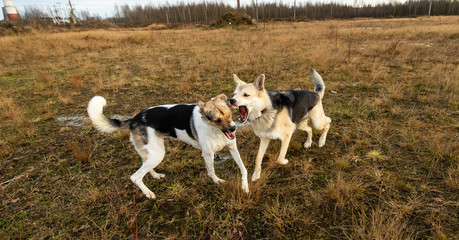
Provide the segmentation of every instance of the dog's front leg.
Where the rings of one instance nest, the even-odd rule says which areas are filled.
[[[277,161],[281,164],[287,164],[288,162],[287,158],[286,160],[285,158],[289,144],[290,141],[292,136],[292,133],[285,135],[281,142],[281,149],[279,154],[278,159]]]
[[[218,184],[223,182],[225,181],[216,176],[214,166],[214,152],[211,152],[203,151],[202,154],[203,157],[205,162],[208,174],[210,176],[214,183]]]
[[[261,172],[261,166],[262,160],[263,158],[270,141],[270,139],[268,138],[260,138],[260,144],[256,159],[255,165],[255,169],[251,179],[252,181],[256,181],[260,178]]]
[[[246,169],[240,156],[240,154],[237,148],[236,142],[234,140],[234,143],[228,147],[231,155],[240,169],[242,177],[242,190],[247,193],[249,193],[249,190],[247,176],[248,174]]]

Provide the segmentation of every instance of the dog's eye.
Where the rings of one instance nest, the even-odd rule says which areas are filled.
[[[244,97],[248,97],[250,96],[246,93],[244,93],[243,95]]]
[[[221,118],[219,118],[214,122],[219,123],[221,123],[222,119],[221,121]]]

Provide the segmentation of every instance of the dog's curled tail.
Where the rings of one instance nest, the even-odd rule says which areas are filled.
[[[325,85],[323,80],[321,76],[311,67],[309,69],[312,75],[312,77],[314,81],[315,87],[314,91],[319,95],[320,99],[322,99],[324,95],[325,89]]]
[[[106,100],[100,96],[95,96],[89,102],[87,110],[90,118],[92,122],[97,129],[102,132],[109,133],[115,132],[123,127],[128,126],[130,120],[122,121],[117,119],[113,119],[106,117],[103,113],[103,108],[106,104]]]

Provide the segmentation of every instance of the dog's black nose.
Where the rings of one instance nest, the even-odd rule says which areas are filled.
[[[230,126],[228,130],[231,132],[234,132],[236,130],[236,126],[234,125],[235,126]]]
[[[234,105],[236,102],[237,101],[233,98],[232,98],[229,100],[230,104]]]

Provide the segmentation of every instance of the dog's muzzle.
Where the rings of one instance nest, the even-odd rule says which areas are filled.
[[[232,98],[229,101],[232,106],[233,109],[238,109],[239,111],[240,116],[238,120],[242,123],[245,123],[247,120],[248,114],[248,110],[246,106],[238,106],[237,103],[236,99]]]
[[[236,127],[237,126],[233,125],[231,126],[226,130],[228,131],[224,131],[224,133],[229,140],[233,140],[236,136]]]

